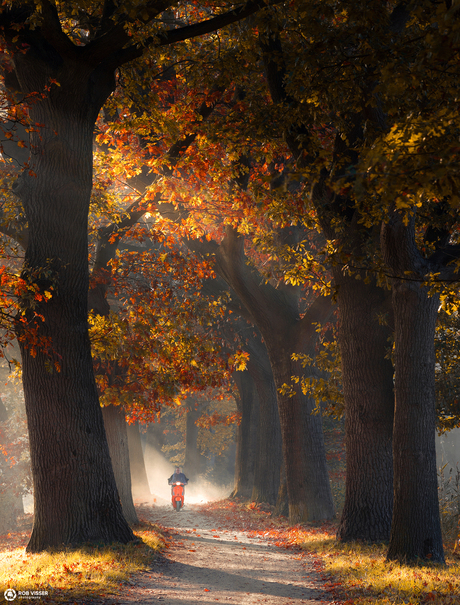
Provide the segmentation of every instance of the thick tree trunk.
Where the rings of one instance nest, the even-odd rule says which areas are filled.
[[[132,498],[131,483],[130,460],[129,454],[127,426],[123,407],[114,405],[110,405],[102,408],[104,422],[110,454],[117,487],[122,506],[124,516],[128,523],[133,524],[139,523]]]
[[[258,396],[259,406],[258,447],[253,488],[251,498],[254,502],[276,504],[279,488],[280,470],[282,458],[282,443],[276,389],[270,364],[266,350],[261,351],[259,346],[257,353],[257,357],[250,351],[251,356],[248,365],[248,370],[254,381]]]
[[[398,281],[393,286],[393,302],[395,322],[395,419],[393,440],[394,476],[395,487],[393,521],[387,559],[404,561],[427,560],[435,562],[444,562],[438,498],[435,441],[436,414],[435,409],[435,359],[434,342],[435,326],[439,302],[438,296],[428,297],[427,289],[416,282]]]
[[[87,221],[92,183],[92,134],[98,110],[114,84],[92,77],[85,64],[78,73],[75,64],[65,65],[60,57],[36,54],[32,50],[16,57],[16,71],[24,93],[43,90],[47,76],[55,77],[61,86],[52,88],[48,96],[30,105],[31,123],[47,125],[31,135],[31,153],[30,169],[25,170],[16,183],[15,192],[22,201],[29,227],[29,237],[23,275],[30,287],[36,288],[44,298],[33,303],[25,295],[23,304],[29,323],[26,329],[18,329],[23,365],[23,381],[29,432],[34,489],[35,519],[28,550],[37,551],[66,544],[75,544],[89,541],[126,542],[135,538],[123,516],[111,464],[93,372],[87,325],[88,268]],[[52,298],[46,303],[46,292],[52,291]],[[38,345],[32,342],[35,337],[41,340]]]
[[[247,499],[251,498],[254,482],[255,464],[257,448],[257,434],[259,409],[257,395],[254,383],[247,369],[245,372],[233,372],[233,378],[237,386],[239,395],[236,399],[238,411],[241,415],[241,421],[237,430],[237,441],[235,471],[235,486],[231,496]]]
[[[338,289],[338,303],[340,311],[339,338],[342,361],[342,379],[345,404],[346,458],[347,462],[345,503],[337,535],[338,539],[343,541],[362,540],[372,542],[388,541],[390,536],[393,502],[393,477],[392,440],[394,409],[393,368],[388,352],[392,332],[391,293],[377,287],[374,280],[370,283],[356,279],[354,275],[346,275],[336,269],[335,282]],[[378,314],[386,315],[383,326],[378,321]]]
[[[392,434],[394,412],[393,367],[388,355],[393,322],[390,293],[378,288],[374,277],[369,278],[365,271],[349,273],[344,259],[344,266],[340,264],[333,266],[334,285],[337,289],[337,298],[339,310],[339,340],[342,362],[342,379],[345,408],[345,431],[347,470],[346,475],[346,497],[337,536],[341,540],[385,541],[389,539],[391,525],[393,498]],[[322,228],[328,240],[338,240],[343,258],[366,258],[373,233],[362,229],[357,212],[344,215],[345,200],[335,196],[324,181],[320,181],[313,187],[312,198],[318,210]]]
[[[134,498],[146,501],[150,500],[151,496],[145,465],[139,428],[139,424],[136,422],[126,426],[127,431],[129,454],[129,462],[131,474],[131,491]]]
[[[271,362],[275,384],[278,392],[278,405],[283,443],[283,450],[289,505],[289,520],[291,524],[332,519],[335,514],[326,461],[321,414],[312,414],[316,403],[297,389],[293,396],[281,394],[282,386],[291,384],[291,376],[300,376],[306,372],[299,363],[291,360],[292,352],[299,352],[297,335],[295,331],[291,336],[287,331],[275,338],[265,338]]]
[[[442,271],[443,255],[447,263],[452,257],[441,250],[440,254],[427,259],[419,253],[415,236],[415,216],[410,217],[406,224],[401,215],[395,211],[388,222],[382,226],[381,242],[384,259],[394,274],[392,296],[395,327],[395,410],[393,440],[394,480],[394,499],[393,518],[388,555],[388,560],[411,561],[421,560],[437,562],[444,562],[438,496],[435,442],[436,415],[435,400],[435,351],[434,346],[435,326],[439,302],[438,295],[428,297],[429,289],[423,284],[428,274]]]

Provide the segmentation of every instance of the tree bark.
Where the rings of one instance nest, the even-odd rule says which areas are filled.
[[[237,386],[239,395],[236,399],[238,411],[241,415],[241,421],[237,430],[237,439],[235,473],[235,485],[231,497],[236,497],[246,499],[251,497],[254,483],[255,465],[257,446],[258,415],[259,415],[257,394],[255,390],[255,386],[249,372],[247,371],[233,373],[233,380]]]
[[[282,456],[282,445],[281,430],[277,402],[277,394],[269,358],[264,344],[256,334],[245,341],[250,355],[247,368],[254,382],[257,391],[259,406],[258,445],[253,487],[251,500],[260,503],[276,504],[278,494]]]
[[[17,326],[23,363],[23,382],[29,430],[34,491],[35,519],[28,550],[34,552],[64,544],[76,544],[90,541],[127,542],[135,538],[123,516],[111,464],[93,372],[87,325],[88,267],[87,221],[92,183],[92,140],[94,124],[100,107],[114,87],[113,78],[98,77],[87,64],[67,63],[50,47],[46,53],[32,44],[25,54],[15,55],[15,72],[23,94],[42,91],[52,76],[61,86],[53,86],[43,99],[37,99],[29,108],[31,122],[40,126],[31,135],[30,169],[25,169],[13,188],[22,201],[29,227],[29,235],[22,277],[44,298],[32,302],[26,295],[22,302],[28,323],[27,329]],[[47,303],[45,292],[53,292]]]
[[[374,275],[348,266],[349,259],[362,258],[372,263],[371,255],[378,244],[377,233],[362,228],[358,212],[350,207],[349,200],[336,195],[329,187],[328,180],[325,175],[313,188],[312,198],[319,215],[321,226],[327,238],[338,242],[337,260],[332,268],[339,310],[339,323],[338,334],[341,353],[343,391],[345,410],[346,472],[346,490],[344,507],[337,534],[338,539],[344,541],[362,540],[370,542],[388,541],[390,535],[393,501],[393,481],[392,438],[394,411],[393,368],[388,354],[393,328],[391,294],[378,287]],[[336,155],[346,153],[339,138],[336,142]],[[343,208],[349,208],[348,216]]]
[[[399,213],[394,212],[388,223],[382,226],[382,251],[386,262],[394,274],[392,293],[395,327],[395,413],[393,439],[394,479],[394,508],[389,548],[387,556],[389,560],[409,561],[423,560],[444,563],[444,557],[439,510],[435,442],[436,417],[435,398],[435,353],[434,346],[435,326],[439,302],[438,295],[429,296],[429,288],[423,284],[426,275],[437,267],[419,254],[415,239],[415,217],[405,226]]]
[[[289,522],[292,524],[333,519],[334,509],[326,461],[321,414],[312,414],[316,403],[297,388],[293,396],[284,395],[280,392],[283,386],[291,384],[291,376],[300,376],[305,373],[299,362],[291,361],[292,352],[305,352],[303,348],[299,351],[298,336],[295,329],[291,334],[287,331],[278,334],[278,338],[265,338],[270,357],[276,388],[278,392],[278,404],[283,442],[283,457],[285,466],[287,491],[289,504]]]
[[[275,510],[275,514],[283,516],[288,517],[289,513],[289,507],[287,489],[286,475],[285,470],[284,464],[282,464],[280,471],[280,482],[276,505]]]
[[[374,278],[369,284],[364,281],[364,276],[347,275],[336,269],[334,273],[334,280],[338,290],[337,298],[340,312],[339,339],[342,362],[342,381],[345,406],[346,460],[346,487],[345,502],[337,534],[338,539],[342,541],[363,540],[369,542],[388,541],[390,536],[393,502],[393,477],[392,440],[394,409],[393,369],[388,350],[391,345],[392,327],[390,292],[377,287]],[[385,324],[379,325],[378,314],[384,315]]]
[[[415,284],[400,281],[393,286],[393,300],[395,315],[395,397],[396,401],[393,446],[395,483],[393,520],[388,555],[388,560],[427,560],[437,562],[444,562],[437,487],[437,474],[435,444],[436,413],[435,408],[435,382],[434,367],[435,363],[434,340],[435,326],[439,302],[439,296],[429,297],[427,289]]]
[[[128,523],[135,524],[139,522],[137,516],[134,506],[131,489],[131,478],[127,426],[124,411],[122,407],[114,405],[110,405],[102,408],[104,422],[110,454],[118,492],[122,506],[124,516]]]
[[[128,441],[129,457],[129,462],[131,474],[131,492],[133,497],[144,501],[152,499],[146,471],[139,428],[139,424],[136,422],[131,424],[126,425]]]
[[[137,460],[135,466],[131,470],[131,460],[135,456],[130,450],[127,424],[123,406],[108,405],[102,408],[103,413],[104,425],[117,487],[125,518],[130,524],[138,523],[137,515],[134,509],[132,488],[133,480],[132,470],[144,471],[145,477],[140,476],[140,481],[144,481],[143,486],[146,494],[150,495],[143,459],[139,433],[137,424],[137,440],[131,445],[136,448]],[[102,274],[105,279],[94,287],[90,287],[88,294],[88,306],[90,311],[103,317],[108,316],[110,312],[110,306],[107,300],[107,292],[109,284],[109,275],[106,270],[102,270],[101,263],[104,255],[97,250],[96,255],[96,261],[93,266],[93,275],[99,276]],[[112,381],[115,383],[122,378],[123,372],[121,372],[117,361],[111,362],[107,360],[97,360],[109,375],[109,385]],[[135,439],[135,434],[131,432],[132,439]]]

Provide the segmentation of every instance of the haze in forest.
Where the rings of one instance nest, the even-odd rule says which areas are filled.
[[[163,505],[171,502],[171,488],[168,484],[168,479],[174,472],[175,465],[167,460],[162,454],[147,444],[145,449],[144,456],[145,465],[151,493],[150,503],[158,505]],[[233,486],[219,486],[211,483],[204,478],[193,481],[190,481],[186,487],[185,494],[185,504],[189,504],[204,503],[209,501],[222,499],[228,497],[232,490]],[[187,469],[183,468],[183,470],[187,476]],[[136,493],[136,486],[133,486],[134,493]]]
[[[143,502],[159,506],[170,504],[171,498],[171,489],[167,482],[169,476],[173,473],[175,464],[171,463],[159,452],[147,444],[145,448],[144,456],[146,469],[151,495],[146,495],[135,497],[135,502]],[[460,428],[436,436],[437,461],[438,471],[445,466],[444,475],[448,478],[450,471],[454,476],[460,469]],[[185,504],[203,503],[228,497],[233,488],[232,484],[224,487],[216,485],[203,478],[195,481],[190,481],[186,487],[185,498]],[[33,495],[28,495],[23,498],[25,513],[33,513]],[[138,486],[133,485],[133,494],[139,493]],[[187,469],[183,470],[187,475]]]
[[[460,428],[458,428],[440,435],[436,435],[436,447],[438,472],[440,468],[445,467],[444,472],[446,474],[450,473],[451,469],[454,474],[457,468],[460,473]]]

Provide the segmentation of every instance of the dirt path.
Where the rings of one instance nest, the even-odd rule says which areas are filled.
[[[132,579],[132,585],[122,597],[112,602],[121,605],[134,603],[172,605],[185,605],[197,603],[210,605],[216,602],[241,605],[297,605],[322,602],[330,605],[334,602],[332,596],[324,590],[321,580],[309,562],[309,558],[273,545],[263,538],[252,538],[240,531],[214,526],[215,521],[200,512],[192,504],[176,513],[171,506],[155,508],[150,519],[170,530],[175,542],[167,551],[165,557],[155,564],[154,569]]]

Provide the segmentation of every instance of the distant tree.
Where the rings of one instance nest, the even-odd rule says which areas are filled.
[[[131,484],[132,495],[135,500],[149,501],[151,493],[147,475],[140,433],[140,426],[138,421],[127,425],[128,444],[130,464]]]
[[[249,371],[245,370],[244,372],[234,372],[233,377],[237,390],[235,398],[240,419],[236,432],[236,453],[234,487],[231,496],[247,500],[251,498],[254,484],[255,475],[258,431],[259,407],[258,396],[254,382]]]
[[[460,388],[460,377],[458,373],[459,367],[458,360],[460,356],[460,319],[457,311],[448,313],[443,309],[438,315],[435,340],[436,368],[436,402],[438,431],[451,430],[455,428],[460,428],[460,400],[458,395]]]
[[[187,476],[191,479],[193,475],[197,476],[194,464],[200,456],[201,479],[205,478],[220,483],[223,477],[216,472],[216,461],[226,457],[235,438],[235,424],[239,421],[233,396],[222,389],[209,389],[200,393],[185,393],[182,399],[177,401],[176,407],[164,407],[161,413],[161,422],[165,436],[162,447],[162,453],[172,464],[177,464],[183,467]],[[229,478],[225,470],[224,484]],[[186,466],[187,459],[192,466]],[[214,461],[213,465],[209,464],[210,459]],[[194,418],[193,424],[189,418]]]
[[[27,468],[28,459],[27,452],[27,439],[24,433],[25,423],[18,409],[12,413],[8,410],[0,398],[0,506],[2,513],[0,520],[0,535],[17,529],[17,517],[24,512],[22,498],[27,489],[27,476],[24,472]]]

